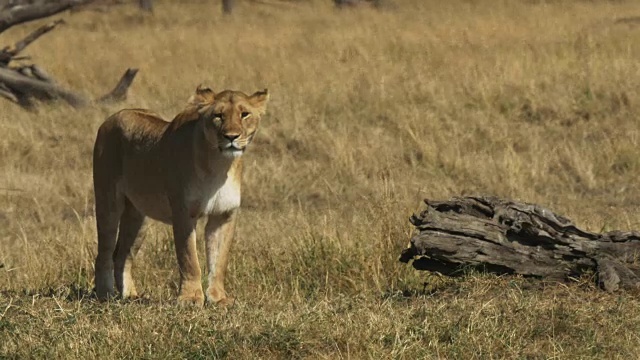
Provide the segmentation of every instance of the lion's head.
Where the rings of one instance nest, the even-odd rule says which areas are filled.
[[[258,128],[261,117],[266,112],[266,105],[269,99],[268,89],[258,91],[251,95],[247,95],[242,92],[227,90],[217,93],[207,87],[200,85],[188,101],[190,105],[197,107],[200,118],[205,121],[205,136],[210,143],[218,148],[223,155],[230,157],[238,157],[243,154],[247,146],[252,140]]]

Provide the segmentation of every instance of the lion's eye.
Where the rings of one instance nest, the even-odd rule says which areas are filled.
[[[241,115],[242,118],[244,119],[252,115],[250,114],[252,113],[246,112],[242,112]]]

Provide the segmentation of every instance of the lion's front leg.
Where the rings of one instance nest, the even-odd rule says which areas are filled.
[[[236,216],[236,210],[222,214],[209,215],[205,230],[208,271],[208,286],[206,294],[207,302],[225,305],[233,304],[234,299],[228,296],[224,288],[224,281],[228,264],[229,254],[234,235]]]
[[[178,299],[179,304],[187,305],[192,304],[201,306],[204,302],[204,297],[201,282],[201,271],[198,260],[196,245],[196,219],[190,217],[187,211],[180,211],[180,209],[173,209],[173,227],[175,247],[180,273],[180,287]]]

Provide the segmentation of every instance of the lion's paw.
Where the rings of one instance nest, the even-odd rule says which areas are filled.
[[[179,306],[191,306],[202,307],[204,304],[204,296],[201,290],[199,290],[189,293],[183,293],[178,296],[177,302]]]

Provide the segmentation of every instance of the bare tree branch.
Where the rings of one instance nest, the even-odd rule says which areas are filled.
[[[16,43],[13,47],[6,47],[0,51],[0,63],[7,65],[11,60],[15,60],[16,55],[26,48],[30,44],[36,40],[41,36],[47,33],[52,30],[57,26],[64,23],[64,20],[60,19],[44,25],[35,30],[28,35],[24,38]]]
[[[38,66],[36,65],[32,65],[30,66],[33,76],[34,76],[38,79],[46,82],[53,83],[55,82],[50,75]]]
[[[18,97],[8,88],[4,85],[5,84],[0,83],[0,96],[1,96],[15,103],[19,103]]]
[[[95,102],[87,97],[70,90],[56,83],[52,77],[39,67],[34,65],[9,66],[12,61],[29,58],[16,56],[33,42],[65,21],[57,20],[38,28],[12,46],[8,46],[0,49],[0,97],[15,103],[28,110],[34,110],[38,101],[45,101],[60,100],[76,108],[83,107]],[[96,0],[0,0],[0,33],[14,25],[52,15],[56,13],[82,5],[92,3]],[[95,101],[100,103],[121,101],[125,99],[129,88],[137,73],[138,69],[128,69],[112,91]]]
[[[47,1],[32,1],[28,2],[24,1],[15,1],[5,5],[0,12],[0,33],[10,28],[15,25],[34,20],[50,16],[69,9],[76,6],[86,4],[93,0],[49,0]]]
[[[85,106],[90,102],[84,97],[74,93],[52,83],[39,80],[23,75],[10,69],[0,67],[0,83],[4,83],[6,87],[23,94],[28,94],[40,100],[48,100],[57,98],[61,99],[73,107],[77,108]]]
[[[98,102],[106,103],[113,102],[117,102],[126,100],[128,89],[133,81],[139,69],[133,68],[128,68],[119,81],[115,88],[110,92],[102,97],[98,99]]]

